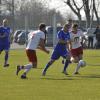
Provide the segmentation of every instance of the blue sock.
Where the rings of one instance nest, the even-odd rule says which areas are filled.
[[[8,60],[8,53],[6,53],[5,56],[5,64]]]
[[[64,66],[64,70],[62,71],[66,71],[67,66],[68,68],[69,62],[67,59]]]
[[[48,68],[49,68],[52,63],[50,61],[46,66],[43,71],[46,72]]]

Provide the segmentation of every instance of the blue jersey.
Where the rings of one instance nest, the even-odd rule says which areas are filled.
[[[68,54],[69,56],[68,50],[67,52],[66,44],[64,44],[58,42],[54,49],[54,50],[52,54],[51,59],[55,59],[55,60],[59,58],[61,56],[65,58]],[[57,35],[58,40],[61,40],[59,39],[66,41],[67,44],[67,40],[68,42],[70,39],[70,33],[68,32],[66,33],[62,30],[60,30]]]
[[[65,40],[67,42],[69,39],[70,41],[70,36],[69,32],[66,33],[62,30],[58,32],[57,37],[59,39]]]
[[[5,27],[1,26],[0,29],[0,44],[5,44],[10,42],[10,28],[9,27]]]
[[[9,27],[5,27],[1,26],[0,29],[0,51],[5,50],[9,50],[10,46],[10,28]]]

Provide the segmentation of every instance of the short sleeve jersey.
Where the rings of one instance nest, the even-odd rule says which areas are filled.
[[[26,49],[34,50],[38,47],[40,40],[41,39],[45,39],[45,35],[43,31],[39,30],[31,32],[30,32],[28,36],[28,43]]]
[[[65,40],[67,44],[67,40],[68,42],[70,40],[70,36],[69,32],[66,33],[62,30],[60,30],[57,35],[57,39],[59,40],[62,39],[60,40]],[[59,50],[66,49],[66,45],[64,44],[65,45],[58,43],[55,48],[56,49],[58,50],[59,48]]]
[[[1,26],[0,29],[0,44],[3,44],[10,43],[10,28],[9,27],[5,27]],[[2,36],[3,34],[3,38]]]
[[[69,39],[70,41],[70,36],[69,32],[66,33],[62,30],[58,32],[57,38],[60,39],[65,40],[67,42]]]
[[[84,35],[82,31],[81,30],[77,30],[77,33],[73,33],[71,30],[70,35],[70,36],[72,44],[72,49],[75,49],[81,46],[81,39]]]

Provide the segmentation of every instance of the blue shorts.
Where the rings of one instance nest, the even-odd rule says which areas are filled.
[[[58,46],[56,46],[51,56],[51,59],[56,60],[60,58],[60,56],[64,58],[66,58],[69,54],[69,53],[66,48],[66,46],[62,45]]]
[[[10,48],[10,43],[6,43],[8,44],[0,44],[0,51],[4,51],[2,50],[8,51]]]

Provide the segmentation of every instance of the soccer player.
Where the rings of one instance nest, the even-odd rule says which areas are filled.
[[[64,67],[63,72],[65,75],[69,75],[68,74],[66,70],[67,66],[68,67],[70,61],[68,60],[70,60],[70,56],[68,50],[69,49],[70,49],[71,44],[70,39],[70,35],[68,29],[69,31],[69,24],[65,24],[62,29],[58,32],[57,36],[58,40],[58,42],[54,49],[52,54],[51,57],[50,61],[48,62],[43,71],[42,74],[44,77],[46,74],[46,72],[51,65],[57,60],[61,57],[59,56],[61,56],[66,59]]]
[[[10,42],[10,27],[8,27],[8,20],[6,19],[4,19],[2,25],[1,27],[0,25],[0,55],[4,49],[5,53],[5,58],[4,67],[8,67],[9,66],[8,61],[9,56]]]
[[[79,74],[79,72],[78,71],[81,66],[81,61],[83,58],[83,49],[81,43],[81,39],[84,38],[85,39],[84,35],[82,31],[78,29],[78,24],[73,24],[72,27],[72,31],[70,32],[70,36],[72,45],[71,52],[71,61],[75,63],[78,63],[76,68],[74,74]]]
[[[39,24],[39,29],[36,31],[30,32],[28,38],[28,43],[26,48],[26,52],[28,59],[30,63],[26,65],[21,65],[23,66],[18,65],[17,68],[16,75],[18,75],[19,71],[23,69],[25,70],[23,74],[21,76],[22,79],[26,79],[27,77],[26,76],[28,72],[29,72],[31,68],[36,68],[37,66],[37,62],[36,49],[38,48],[42,50],[47,53],[49,53],[49,49],[48,51],[45,47],[45,32],[44,34],[46,26],[44,23],[40,23],[42,24]]]

